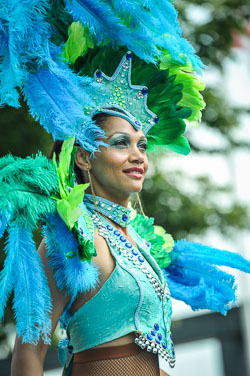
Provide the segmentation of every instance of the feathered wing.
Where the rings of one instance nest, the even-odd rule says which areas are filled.
[[[85,250],[85,243],[77,244],[78,232],[74,237],[67,226],[57,213],[58,202],[63,202],[70,204],[70,210],[73,212],[82,200],[87,185],[79,185],[73,188],[74,178],[71,169],[75,151],[74,143],[75,139],[71,138],[63,143],[62,150],[59,156],[59,162],[51,161],[39,153],[35,157],[19,158],[8,155],[0,159],[0,239],[3,235],[5,230],[9,231],[5,250],[6,256],[3,269],[0,274],[0,321],[3,317],[5,308],[10,295],[14,290],[14,302],[13,306],[17,327],[17,333],[24,343],[37,344],[41,337],[45,343],[50,344],[52,303],[48,284],[40,256],[37,252],[32,233],[40,219],[45,224],[43,232],[47,246],[47,256],[59,289],[63,290],[74,299],[78,294],[86,291],[95,286],[98,280],[98,270],[89,263],[94,253],[89,241],[89,248]],[[83,262],[85,252],[87,252],[87,261]],[[62,195],[62,185],[65,191],[62,199]],[[77,257],[80,251],[81,257]]]
[[[221,250],[184,240],[181,240],[176,242],[172,252],[170,253],[171,259],[171,264],[166,268],[162,269],[169,286],[172,297],[183,301],[190,306],[193,310],[202,309],[208,309],[225,314],[233,305],[236,301],[236,289],[235,280],[233,276],[219,268],[218,266],[226,266],[240,270],[244,272],[250,273],[250,262],[245,259],[240,255],[235,253]]]

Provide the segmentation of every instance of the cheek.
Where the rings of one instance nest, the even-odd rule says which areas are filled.
[[[106,165],[114,170],[121,169],[126,162],[127,160],[127,154],[123,152],[120,151],[122,150],[114,149],[108,151],[105,159],[106,161]]]
[[[147,172],[149,167],[149,163],[147,155],[145,156],[144,165],[144,176],[145,176]]]

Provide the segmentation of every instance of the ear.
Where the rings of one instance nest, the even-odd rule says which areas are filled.
[[[90,153],[82,148],[83,147],[78,146],[78,149],[75,156],[75,163],[80,169],[85,171],[90,170],[91,170],[91,165],[89,157]]]

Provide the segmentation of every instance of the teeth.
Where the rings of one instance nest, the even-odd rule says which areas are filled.
[[[141,172],[137,171],[127,171],[127,173],[131,173],[138,174],[138,175],[143,174]]]

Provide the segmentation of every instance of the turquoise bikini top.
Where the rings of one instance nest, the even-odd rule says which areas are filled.
[[[138,248],[134,247],[126,238],[105,219],[97,215],[93,215],[94,223],[98,229],[101,236],[105,238],[116,263],[115,269],[96,295],[87,302],[75,313],[70,318],[67,329],[69,344],[68,348],[73,354],[119,338],[134,331],[136,336],[135,341],[141,347],[159,354],[173,365],[175,356],[170,329],[171,301],[169,292],[166,282],[158,265],[151,255],[145,241],[138,235],[132,227],[128,226],[129,233],[135,241]]]

